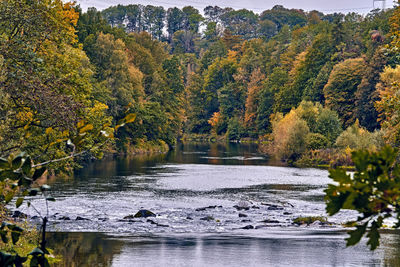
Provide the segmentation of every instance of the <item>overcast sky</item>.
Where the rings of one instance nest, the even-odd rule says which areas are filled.
[[[121,4],[125,5],[130,4],[137,4],[161,6],[166,8],[173,7],[181,7],[190,5],[200,10],[209,5],[217,5],[221,7],[231,7],[235,9],[239,9],[243,8],[250,9],[257,13],[259,13],[276,5],[282,5],[288,8],[295,8],[302,9],[307,11],[312,10],[317,10],[326,13],[342,12],[343,13],[352,12],[352,11],[364,14],[368,13],[373,7],[373,0],[204,0],[134,0],[76,0],[85,11],[89,7],[95,7],[100,10],[113,5]],[[393,6],[393,0],[379,1],[375,0],[375,8],[381,8],[384,2],[386,8]]]

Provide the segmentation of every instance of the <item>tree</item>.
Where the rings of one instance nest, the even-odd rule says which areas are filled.
[[[126,106],[139,100],[144,95],[142,84],[143,74],[134,65],[130,64],[128,55],[125,44],[122,40],[118,39],[115,40],[113,36],[109,34],[104,34],[100,33],[96,40],[94,55],[92,59],[94,64],[97,66],[97,72],[96,74],[98,81],[110,90],[113,99],[108,104],[113,117],[118,118],[124,111]]]
[[[399,112],[400,108],[399,87],[397,83],[400,78],[400,66],[396,66],[396,68],[386,67],[384,71],[381,74],[380,82],[377,84],[377,88],[379,95],[380,100],[376,102],[376,106],[378,110],[379,114],[380,121],[385,134],[385,139],[387,143],[395,147],[400,147],[400,129]]]
[[[141,32],[143,29],[143,6],[141,5],[127,5],[126,7],[125,5],[126,14],[126,18],[128,22],[126,26],[127,31],[130,32]]]
[[[259,24],[257,32],[258,32],[258,37],[262,38],[263,37],[266,39],[268,39],[276,35],[278,31],[278,27],[277,26],[273,21],[266,19],[264,20],[259,21]]]
[[[184,19],[185,15],[184,12],[179,9],[175,7],[176,8],[169,8],[167,11],[167,30],[170,42],[172,39],[173,35],[176,31],[183,30],[184,28]]]
[[[183,27],[185,31],[189,31],[196,34],[199,30],[200,24],[204,19],[197,9],[196,9],[191,6],[186,6],[181,10],[184,14],[184,18]]]
[[[260,69],[255,69],[252,74],[251,79],[248,85],[246,102],[245,107],[245,112],[244,123],[246,128],[248,132],[253,133],[252,136],[255,136],[257,131],[256,121],[257,117],[257,113],[259,106],[259,97],[262,86],[262,83],[266,77],[261,73]]]
[[[78,122],[87,119],[87,111],[95,105],[91,100],[93,70],[88,58],[78,45],[74,27],[77,23],[78,15],[73,5],[56,0],[52,1],[8,1],[0,3],[0,17],[9,19],[0,21],[1,27],[0,57],[2,61],[3,76],[0,83],[1,93],[1,111],[2,115],[1,142],[0,150],[6,155],[13,153],[17,148],[38,156],[37,160],[45,160],[70,153],[65,143],[57,142],[51,144],[54,140],[65,140],[65,136],[73,130]]]
[[[330,145],[334,143],[339,135],[340,135],[342,131],[341,122],[337,113],[336,112],[326,108],[323,108],[316,119],[315,126],[315,132],[321,134],[327,138],[330,143]]]
[[[277,113],[274,118],[272,122],[272,135],[273,141],[271,145],[271,151],[273,155],[282,160],[290,161],[294,161],[299,158],[306,149],[307,144],[306,139],[310,131],[305,121],[299,117],[295,110],[293,110],[283,117]]]
[[[304,13],[303,11],[294,9],[290,10],[283,7],[284,6],[276,5],[271,10],[267,10],[261,13],[260,18],[260,20],[269,20],[273,22],[277,25],[279,31],[284,25],[288,25],[291,27],[298,25],[300,26],[304,26],[307,22],[307,17]]]
[[[122,5],[116,5],[118,6],[113,6],[106,9],[102,11],[102,13],[105,18],[112,27],[118,27],[123,28],[125,27],[124,23],[126,16],[126,10],[124,6]]]
[[[204,8],[204,13],[207,21],[216,23],[220,22],[221,18],[221,16],[227,11],[217,6],[208,6]]]
[[[377,50],[374,55],[369,61],[364,76],[359,84],[355,93],[355,108],[354,115],[359,121],[361,126],[366,127],[368,131],[373,131],[379,128],[378,115],[375,105],[379,98],[379,94],[376,90],[376,86],[380,78],[380,74],[383,70],[387,60],[382,50]]]
[[[213,109],[214,113],[210,114],[208,109],[210,104],[209,101],[212,99],[204,89],[204,80],[202,76],[195,73],[189,76],[187,89],[188,93],[188,100],[189,104],[186,110],[187,116],[188,117],[187,124],[187,128],[189,132],[196,133],[206,133],[210,132],[211,128],[209,121],[214,115],[217,109]]]
[[[349,59],[335,65],[330,75],[328,82],[324,88],[325,103],[327,107],[338,112],[339,115],[345,127],[351,125],[355,120],[353,112],[355,105],[355,93],[363,77],[365,68],[365,61],[361,58],[354,59]]]
[[[245,39],[249,39],[253,38],[257,36],[257,29],[258,15],[251,11],[244,9],[234,10],[224,13],[221,17],[222,23],[224,27],[230,31],[233,35],[237,35],[241,36]]]
[[[257,128],[260,133],[266,133],[271,131],[270,116],[275,112],[280,111],[279,105],[282,105],[277,98],[278,97],[278,93],[281,89],[287,82],[289,78],[287,72],[281,68],[277,67],[279,68],[275,68],[268,78],[264,82],[259,94],[259,105],[257,111],[257,118],[256,122],[257,124]]]
[[[163,33],[164,24],[164,20],[166,15],[166,12],[163,7],[157,7],[149,5],[148,5],[143,8],[142,17],[143,32],[144,31],[146,31],[151,34],[153,38],[158,38],[156,39],[161,40]]]

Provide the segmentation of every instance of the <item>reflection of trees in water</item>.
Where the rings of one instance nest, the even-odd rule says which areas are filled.
[[[400,231],[390,231],[395,233],[392,234],[382,235],[381,246],[385,246],[384,257],[384,261],[383,266],[392,266],[390,267],[400,266]]]
[[[63,262],[55,265],[55,266],[72,267],[110,266],[115,255],[119,254],[124,243],[123,241],[108,238],[104,235],[99,233],[49,233],[48,244],[54,251],[54,253],[63,257]]]

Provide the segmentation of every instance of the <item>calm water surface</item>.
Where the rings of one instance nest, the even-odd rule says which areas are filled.
[[[49,243],[57,252],[63,254],[65,262],[59,266],[261,266],[400,266],[400,235],[395,232],[384,233],[381,248],[374,252],[367,251],[364,244],[345,250],[345,232],[339,224],[355,217],[353,212],[345,212],[330,218],[331,225],[303,227],[293,225],[293,219],[299,216],[325,216],[323,197],[323,190],[330,181],[327,171],[315,169],[301,169],[273,166],[257,152],[257,146],[240,144],[223,145],[213,144],[209,145],[180,145],[176,150],[164,155],[116,158],[110,158],[95,162],[78,172],[74,177],[52,181],[53,194],[58,201],[49,205],[51,219],[50,228],[52,232]],[[125,218],[144,208],[157,214],[156,218]],[[43,213],[46,209],[41,200],[33,200],[33,205]],[[249,209],[239,211],[233,206],[244,206]],[[36,213],[31,209],[25,209],[26,213],[32,216]]]

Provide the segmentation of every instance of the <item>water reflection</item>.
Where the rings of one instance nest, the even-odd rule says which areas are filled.
[[[56,251],[64,255],[66,261],[61,266],[201,266],[399,266],[400,244],[399,235],[392,232],[384,235],[382,248],[375,252],[368,251],[364,245],[344,250],[344,233],[338,231],[340,224],[356,216],[351,213],[341,213],[328,220],[338,224],[330,230],[295,228],[291,223],[297,216],[326,216],[322,193],[330,181],[326,170],[292,168],[272,166],[268,159],[259,154],[255,144],[191,144],[178,146],[175,150],[165,154],[107,158],[89,165],[79,171],[69,180],[58,179],[52,180],[52,193],[57,199],[57,203],[50,203],[50,230],[72,231],[73,233],[53,233],[49,246],[55,245]],[[158,215],[152,223],[144,219],[130,221],[122,219],[142,208],[150,209]],[[238,211],[234,206],[240,201],[246,201],[254,205],[247,211]],[[31,200],[37,209],[45,210],[45,204],[38,200]],[[239,229],[250,224],[259,229],[245,230]],[[268,203],[279,205],[280,209],[270,209]],[[265,219],[277,222],[264,226]],[[28,215],[37,215],[30,209],[25,209]],[[239,217],[239,212],[245,212],[246,218]],[[215,208],[201,210],[197,209],[210,206]],[[157,223],[170,226],[159,228]],[[75,220],[79,216],[88,220]],[[209,216],[216,220],[203,220]],[[86,231],[98,233],[77,233]]]
[[[395,266],[400,266],[399,253],[399,236],[394,234],[384,234],[381,248],[373,252],[366,249],[365,242],[357,247],[345,248],[344,234],[339,232],[329,233],[308,233],[309,236],[302,234],[292,236],[284,233],[276,233],[280,237],[265,238],[246,236],[117,236],[95,233],[59,233],[53,234],[49,241],[55,246],[55,252],[63,255],[65,262],[57,266],[191,266]]]

